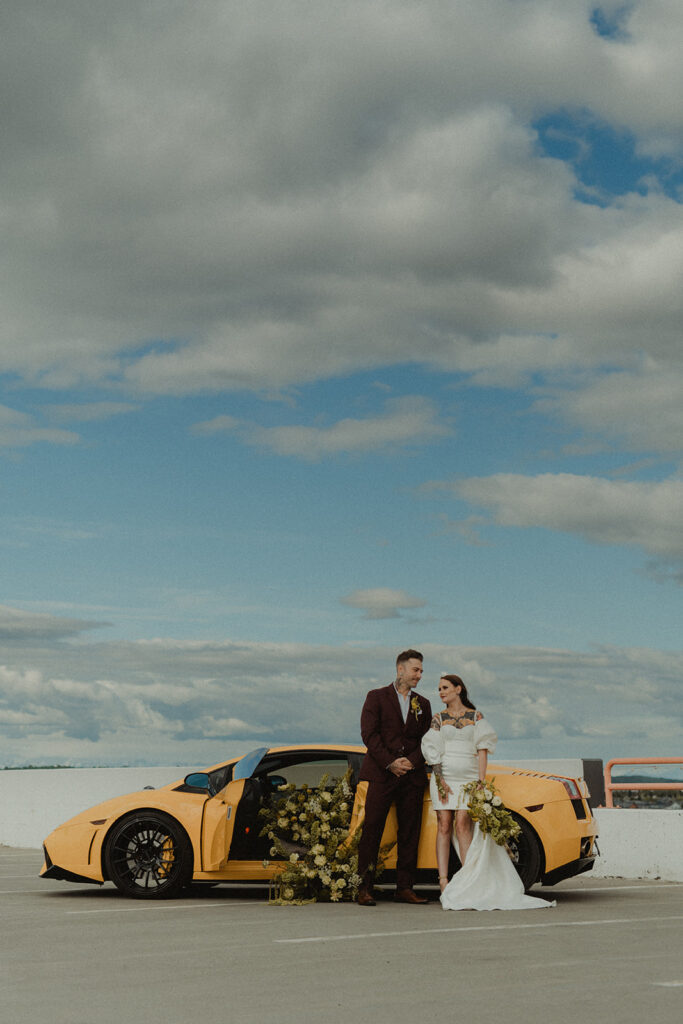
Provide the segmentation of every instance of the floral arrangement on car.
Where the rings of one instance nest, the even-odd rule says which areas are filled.
[[[503,802],[494,785],[495,779],[483,781],[474,781],[463,786],[462,791],[467,795],[469,804],[468,809],[469,816],[474,821],[479,823],[480,830],[491,837],[498,845],[505,846],[509,840],[516,838],[521,833],[521,828]]]
[[[334,784],[330,784],[328,775],[324,775],[316,788],[305,785],[299,788],[292,783],[279,787],[280,797],[259,812],[266,822],[260,834],[271,839],[270,857],[287,862],[277,869],[272,881],[269,902],[280,905],[328,900],[335,902],[354,900],[361,881],[357,871],[358,861],[357,851],[361,830],[348,838],[354,799],[349,772]]]

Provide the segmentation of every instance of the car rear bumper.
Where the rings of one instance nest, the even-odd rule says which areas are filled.
[[[545,873],[541,876],[541,884],[551,886],[556,884],[564,879],[592,870],[595,862],[595,856],[589,856],[577,859],[560,866],[549,872]]]

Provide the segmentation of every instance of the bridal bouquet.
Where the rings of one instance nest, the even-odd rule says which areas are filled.
[[[279,788],[279,797],[259,812],[266,822],[261,832],[271,841],[270,856],[279,863],[272,881],[270,902],[278,904],[302,903],[325,899],[335,902],[354,899],[361,881],[357,871],[357,849],[361,830],[348,839],[354,798],[348,773],[334,784],[324,775],[317,787],[286,785]]]
[[[493,779],[484,782],[474,781],[467,784],[463,787],[463,792],[468,796],[469,802],[468,812],[473,821],[479,822],[480,831],[489,835],[499,845],[504,846],[509,840],[517,837],[521,831],[520,827],[514,819],[510,811],[504,806],[501,797],[497,794]]]

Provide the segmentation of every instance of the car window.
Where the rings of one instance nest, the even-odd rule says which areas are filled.
[[[283,778],[287,784],[293,783],[298,789],[305,785],[315,788],[325,774],[329,776],[328,781],[333,784],[345,774],[349,766],[347,758],[336,757],[302,762],[295,764],[279,766],[268,773],[268,777],[279,776]]]

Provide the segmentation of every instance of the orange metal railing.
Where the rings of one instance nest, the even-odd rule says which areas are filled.
[[[614,765],[642,765],[683,764],[683,757],[656,757],[654,758],[617,758],[609,760],[604,770],[605,786],[605,799],[606,807],[614,807],[612,791],[621,790],[683,790],[683,782],[659,782],[655,779],[644,783],[627,782],[613,783],[611,779],[611,770]]]

